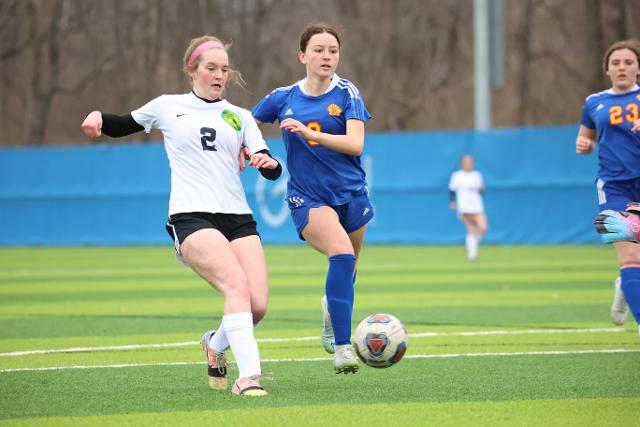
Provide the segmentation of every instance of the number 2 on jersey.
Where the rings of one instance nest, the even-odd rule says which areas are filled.
[[[321,130],[321,125],[316,121],[312,121],[307,124],[307,127],[312,130],[320,132]],[[311,140],[307,140],[308,144],[311,146],[319,146],[320,144],[316,142]]]
[[[203,150],[208,151],[217,151],[215,144],[212,143],[215,141],[216,135],[216,130],[212,128],[204,127],[200,129],[201,137],[201,142]]]

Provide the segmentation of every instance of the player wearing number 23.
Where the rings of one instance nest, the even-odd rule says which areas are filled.
[[[360,159],[364,144],[364,125],[371,117],[356,86],[335,74],[340,54],[340,40],[336,30],[328,24],[308,25],[301,35],[298,58],[306,69],[306,78],[292,85],[275,89],[251,110],[258,123],[279,121],[287,154],[287,167],[290,176],[287,189],[287,199],[298,234],[314,248],[328,257],[329,267],[325,288],[327,298],[322,301],[324,316],[322,342],[327,352],[334,353],[334,366],[337,373],[357,372],[358,366],[350,347],[351,319],[354,297],[353,288],[356,262],[363,243],[367,224],[373,216],[373,209],[369,201],[364,172]]]
[[[599,165],[597,184],[598,200],[600,211],[624,211],[628,203],[640,201],[640,137],[637,132],[640,128],[640,89],[638,82],[640,75],[640,44],[634,40],[625,40],[614,43],[605,53],[603,63],[604,70],[611,82],[612,88],[591,95],[585,100],[580,127],[576,141],[576,153],[581,154],[589,154],[594,150],[597,140]],[[625,322],[628,311],[627,304],[638,321],[640,321],[640,246],[629,242],[618,241],[613,244],[617,254],[620,268],[620,277],[615,280],[615,293],[611,313],[612,322],[620,325]]]

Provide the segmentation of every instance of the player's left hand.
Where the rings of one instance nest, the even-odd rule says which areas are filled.
[[[241,171],[245,170],[246,166],[246,160],[250,160],[250,152],[248,148],[249,147],[241,147],[238,157],[239,163],[239,167],[240,171]]]
[[[601,234],[601,240],[605,243],[612,243],[618,241],[623,241],[638,242],[640,239],[640,218],[635,214],[628,212],[619,212],[611,210],[604,210],[598,214],[594,221],[596,231]]]
[[[632,132],[637,133],[639,130],[640,132],[640,119],[633,121],[632,130],[631,128]]]
[[[280,123],[280,128],[290,132],[293,132],[301,136],[306,139],[313,139],[312,133],[313,131],[299,121],[291,118],[287,118]]]
[[[258,169],[264,168],[265,169],[276,169],[278,165],[278,161],[266,154],[261,153],[257,153],[250,156],[249,165],[254,167]]]

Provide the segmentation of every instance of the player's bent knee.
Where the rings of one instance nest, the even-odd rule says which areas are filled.
[[[635,243],[627,242],[615,242],[616,251],[618,255],[618,259],[621,266],[632,264],[640,264],[640,245]]]
[[[267,311],[267,309],[266,305],[257,307],[253,304],[252,307],[253,321],[254,325],[258,324],[265,316]]]
[[[238,276],[236,277],[230,277],[221,287],[221,291],[225,297],[230,298],[245,300],[250,300],[251,295],[247,280],[245,276]]]
[[[636,267],[640,265],[640,257],[631,257],[627,258],[624,258],[620,260],[619,265],[620,263],[620,268],[631,267]]]
[[[353,247],[349,241],[345,242],[336,242],[330,245],[327,252],[329,256],[341,254],[349,254],[354,255],[354,251]]]
[[[626,255],[628,256],[623,256],[619,258],[619,263],[621,268],[623,268],[629,266],[636,266],[640,265],[640,256]]]

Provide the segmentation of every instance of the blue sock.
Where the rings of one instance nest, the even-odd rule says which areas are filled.
[[[631,312],[635,318],[636,322],[640,324],[640,267],[624,267],[620,269],[621,287],[627,303]]]
[[[355,263],[355,256],[350,254],[339,254],[330,257],[325,290],[335,338],[335,344],[338,345],[350,344],[352,312],[354,299],[354,286],[353,278]]]

